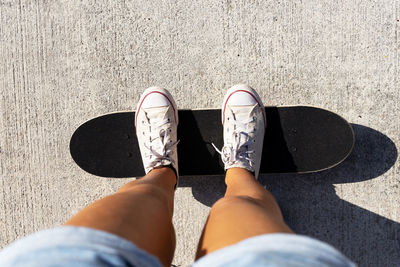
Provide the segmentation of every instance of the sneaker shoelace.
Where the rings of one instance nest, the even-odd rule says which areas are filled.
[[[256,152],[253,150],[249,150],[249,146],[253,144],[255,140],[249,135],[255,132],[255,127],[250,128],[250,124],[256,120],[253,116],[248,119],[240,122],[235,120],[234,126],[235,124],[234,130],[230,133],[232,133],[233,144],[225,144],[220,151],[212,142],[212,144],[215,149],[221,156],[222,160],[225,164],[227,163],[230,165],[234,164],[237,162],[243,162],[244,159],[249,165],[252,169],[255,163],[252,155]]]
[[[173,148],[179,143],[179,140],[174,142],[173,143],[170,137],[171,129],[170,127],[165,127],[170,121],[169,119],[165,119],[160,121],[154,119],[151,123],[149,122],[143,121],[144,126],[149,126],[151,133],[148,140],[144,142],[144,146],[148,149],[149,153],[145,153],[145,157],[150,159],[149,163],[147,167],[149,168],[153,168],[158,166],[165,161],[169,161],[171,164],[175,164],[175,163],[171,156],[173,152]]]

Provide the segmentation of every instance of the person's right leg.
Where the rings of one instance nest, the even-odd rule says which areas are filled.
[[[211,210],[200,240],[197,252],[196,259],[219,249],[236,243],[247,238],[263,234],[274,233],[293,233],[291,229],[285,224],[279,207],[272,194],[268,191],[255,179],[254,175],[245,169],[239,168],[232,168],[227,170],[226,178],[227,190],[225,196],[214,204]]]
[[[274,198],[256,179],[259,173],[266,121],[264,106],[258,94],[251,88],[245,85],[237,85],[228,90],[222,105],[222,121],[224,128],[224,147],[219,152],[225,165],[227,190],[224,198],[216,202],[212,208],[199,243],[196,259],[216,250],[236,243],[247,238],[262,234],[283,232],[288,233],[292,232],[284,222],[280,209]]]

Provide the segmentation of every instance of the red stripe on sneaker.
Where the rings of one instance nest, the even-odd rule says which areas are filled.
[[[261,106],[260,102],[258,101],[256,96],[250,92],[245,90],[236,90],[229,95],[224,104],[223,115],[223,121],[222,123],[224,124],[225,117],[225,113],[226,105],[229,99],[234,93],[239,92],[244,92],[250,94],[262,109],[263,119],[264,117],[264,123],[266,127],[266,122],[265,107]]]
[[[141,101],[137,110],[135,114],[135,129],[137,134],[137,126],[136,128],[137,122],[137,115],[146,97],[153,93],[158,93],[164,96],[170,103],[174,111],[174,117],[176,122],[177,120],[176,115],[176,111],[174,106],[172,102],[167,95],[161,92],[157,91],[151,91],[143,97],[142,101]]]

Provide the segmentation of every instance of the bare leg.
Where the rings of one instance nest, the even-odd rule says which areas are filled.
[[[199,242],[196,259],[216,250],[236,243],[247,238],[263,234],[274,233],[293,233],[291,229],[285,224],[279,207],[276,201],[270,192],[265,189],[254,177],[249,171],[239,168],[230,168],[226,174],[226,178],[227,190],[225,196],[214,204],[211,210]]]
[[[175,247],[175,232],[172,224],[174,188],[176,181],[175,173],[168,167],[154,169],[141,179],[127,183],[114,194],[97,201],[85,208],[66,223],[67,225],[88,227],[105,231],[115,234],[134,242],[137,246],[158,257],[162,264],[166,266],[170,266],[173,258]]]

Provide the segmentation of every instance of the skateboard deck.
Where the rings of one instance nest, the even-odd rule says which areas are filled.
[[[304,106],[289,106],[287,107],[266,107],[267,126],[264,141],[260,173],[305,173],[321,171],[335,166],[345,160],[352,150],[354,143],[354,134],[350,124],[344,119],[335,113],[319,108]],[[104,115],[85,122],[74,133],[70,142],[70,152],[75,162],[84,170],[97,176],[121,178],[126,177],[136,177],[144,175],[144,170],[135,132],[135,112],[121,112]],[[223,145],[223,130],[221,122],[221,109],[209,109],[207,110],[179,110],[178,138],[180,142],[178,146],[178,152],[179,172],[181,176],[190,175],[219,175],[225,173],[220,156],[210,143],[214,143],[220,149]]]

